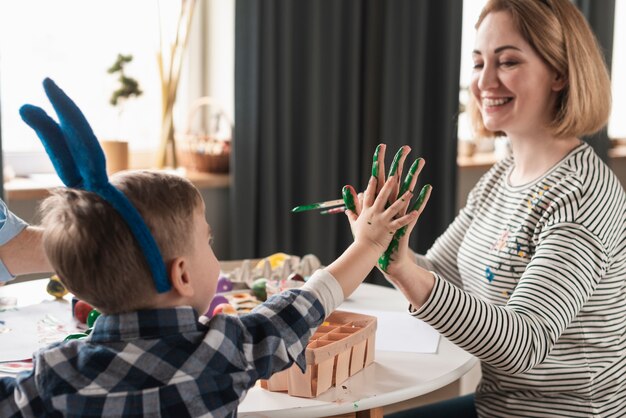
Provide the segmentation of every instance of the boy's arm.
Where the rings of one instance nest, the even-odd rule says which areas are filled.
[[[257,378],[269,378],[273,373],[285,369],[295,362],[304,371],[306,365],[304,353],[310,337],[328,314],[325,309],[339,304],[343,299],[331,290],[334,286],[339,286],[332,276],[325,270],[317,270],[301,289],[295,289],[282,292],[272,297],[257,307],[249,314],[238,317],[219,315],[211,319],[211,324],[220,319],[238,322],[242,330],[243,339],[240,343],[242,367],[249,370],[252,366],[256,381]]]
[[[417,212],[403,215],[410,200],[411,192],[387,207],[386,202],[396,184],[396,179],[392,178],[387,181],[378,196],[375,196],[376,180],[371,178],[363,200],[363,208],[359,217],[349,210],[347,215],[353,219],[352,227],[355,240],[342,255],[325,269],[317,271],[301,289],[283,292],[273,297],[258,307],[249,315],[227,319],[242,322],[245,340],[242,346],[244,362],[253,364],[257,378],[266,378],[296,362],[301,369],[305,368],[305,349],[310,337],[323,320],[349,295],[354,291],[376,264],[379,256],[384,252],[392,238],[395,231],[417,219]]]

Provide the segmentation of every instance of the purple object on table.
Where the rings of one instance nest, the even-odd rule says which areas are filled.
[[[206,317],[211,318],[212,316],[213,311],[217,305],[221,304],[222,303],[227,303],[229,302],[227,298],[225,296],[217,294],[213,298],[207,311],[205,314]]]
[[[220,276],[218,279],[217,284],[217,288],[216,293],[221,293],[228,292],[233,290],[233,284],[228,278],[224,276]]]

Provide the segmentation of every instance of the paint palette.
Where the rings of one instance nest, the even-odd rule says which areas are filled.
[[[318,396],[332,387],[339,385],[350,377],[369,365],[374,361],[375,347],[375,335],[377,323],[376,317],[344,311],[334,311],[317,330],[310,340],[306,348],[306,369],[303,374],[299,367],[294,364],[290,368],[274,374],[267,380],[261,380],[261,387],[267,390],[285,392],[292,396],[310,398]]]

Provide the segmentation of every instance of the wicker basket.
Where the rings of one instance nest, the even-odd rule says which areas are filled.
[[[184,133],[176,135],[177,151],[177,157],[180,165],[191,171],[213,173],[228,173],[231,153],[232,123],[220,105],[210,97],[201,97],[191,104]],[[208,110],[208,127],[201,131],[193,129],[193,122],[201,110]]]

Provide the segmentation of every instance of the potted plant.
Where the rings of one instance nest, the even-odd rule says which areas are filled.
[[[112,93],[110,100],[110,104],[114,106],[119,106],[120,110],[120,114],[123,110],[122,107],[125,100],[131,97],[137,97],[141,96],[143,92],[140,87],[138,81],[133,78],[126,75],[125,70],[125,66],[133,60],[133,55],[128,55],[119,54],[115,62],[107,71],[110,74],[118,74],[119,87]]]
[[[118,115],[120,119],[124,109],[124,105],[127,100],[132,97],[138,97],[142,95],[142,91],[137,80],[127,75],[125,71],[125,66],[133,61],[133,55],[128,55],[118,54],[117,58],[113,65],[106,71],[110,74],[117,75],[118,86],[113,92],[109,101],[111,105],[118,108]],[[129,165],[128,160],[128,142],[122,138],[115,140],[102,140],[101,144],[106,156],[106,165],[108,174],[127,169]]]

